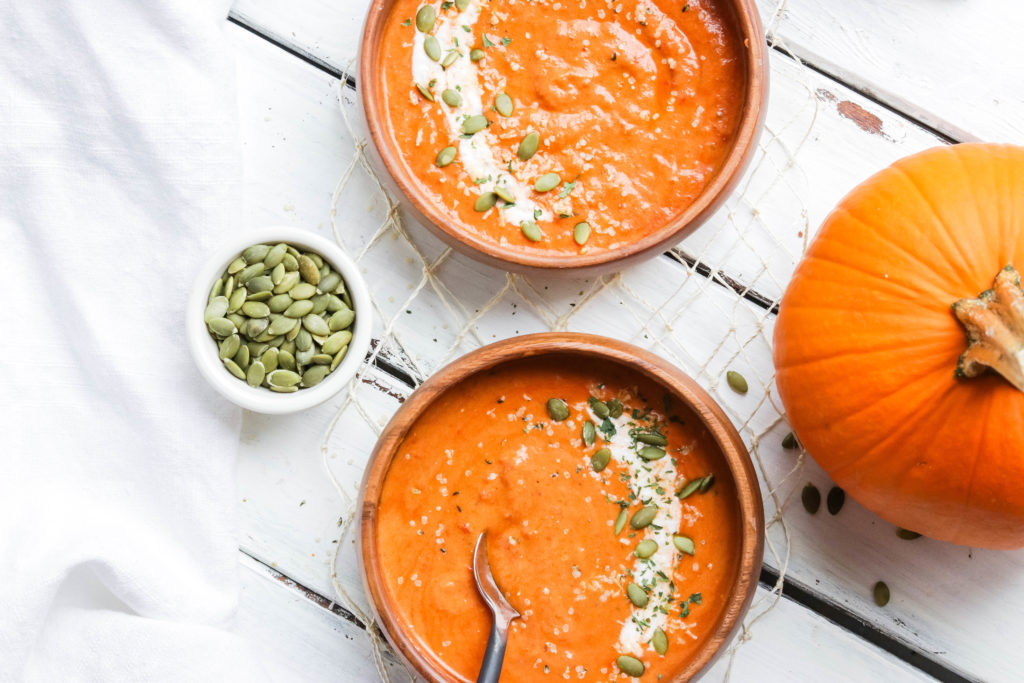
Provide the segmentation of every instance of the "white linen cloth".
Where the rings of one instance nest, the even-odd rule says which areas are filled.
[[[0,679],[56,681],[259,680],[275,675],[229,627],[238,599],[238,560],[233,489],[240,411],[216,396],[194,369],[184,341],[184,306],[193,276],[211,246],[245,226],[239,225],[240,152],[232,54],[224,34],[229,3],[223,0],[38,0],[0,4],[0,229],[3,335],[0,357],[0,450],[3,460],[0,493]]]

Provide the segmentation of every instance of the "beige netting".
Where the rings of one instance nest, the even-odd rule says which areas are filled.
[[[460,354],[500,338],[537,331],[569,330],[611,335],[652,350],[689,373],[721,403],[746,442],[761,479],[767,518],[766,561],[780,576],[774,586],[758,595],[730,651],[726,679],[742,644],[754,634],[753,626],[779,601],[789,561],[791,540],[781,514],[795,489],[803,458],[781,450],[780,443],[788,431],[774,386],[771,357],[772,309],[806,243],[808,229],[800,155],[815,126],[819,100],[809,86],[801,94],[802,102],[788,102],[782,115],[772,106],[753,164],[723,209],[677,248],[677,258],[661,257],[618,274],[593,279],[549,281],[506,273],[476,263],[448,249],[419,226],[407,227],[397,202],[364,152],[368,139],[357,115],[356,95],[339,83],[340,112],[356,147],[332,198],[331,221],[335,238],[367,271],[377,321],[372,359],[402,370],[414,385]],[[371,363],[364,364],[321,443],[324,464],[344,503],[342,534],[335,550],[333,579],[339,602],[366,625],[382,680],[403,672],[374,624],[359,585],[352,534],[362,462],[351,458],[352,442],[371,443],[398,404],[382,400],[383,372]],[[730,390],[723,376],[732,368],[745,375],[751,390],[743,397]],[[802,69],[796,57],[777,55],[783,69]],[[770,37],[786,3],[782,2],[765,26]],[[369,432],[358,440],[352,435],[361,430]]]

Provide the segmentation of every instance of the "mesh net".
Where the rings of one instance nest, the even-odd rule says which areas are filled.
[[[443,365],[469,350],[508,336],[544,331],[579,331],[613,336],[651,350],[689,373],[722,405],[745,441],[759,474],[766,505],[766,563],[778,573],[775,585],[760,591],[729,651],[725,678],[755,626],[781,598],[790,555],[790,537],[782,514],[795,490],[804,455],[781,454],[781,443],[788,430],[774,384],[771,343],[776,303],[807,241],[806,179],[800,165],[801,151],[814,132],[820,98],[806,85],[802,102],[789,102],[784,116],[769,108],[765,129],[750,167],[722,210],[668,254],[614,275],[578,280],[552,280],[507,273],[477,263],[449,249],[418,226],[410,228],[395,197],[366,154],[367,135],[357,115],[357,95],[340,80],[339,107],[356,149],[332,196],[331,223],[335,239],[369,273],[385,274],[369,283],[377,320],[372,355],[350,387],[322,442],[323,463],[343,502],[341,537],[335,549],[333,580],[339,602],[366,626],[381,679],[409,676],[390,651],[374,621],[358,583],[353,535],[362,462],[349,457],[354,444],[372,444],[399,402],[381,397],[406,394]],[[788,53],[773,31],[786,6],[782,1],[765,24],[771,49]],[[742,396],[727,388],[726,371],[737,370],[746,378],[750,390]],[[791,53],[772,68],[802,70],[799,60]],[[408,386],[395,387],[394,374],[401,375]]]

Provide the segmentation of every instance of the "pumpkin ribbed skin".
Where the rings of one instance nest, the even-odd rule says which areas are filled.
[[[994,277],[1009,263],[1024,271],[1024,148],[991,144],[965,144],[928,150],[901,160],[864,182],[844,198],[828,218],[797,269],[781,303],[775,334],[776,383],[793,429],[810,454],[848,494],[889,522],[940,540],[988,548],[1024,547],[1024,393],[992,371],[971,380],[954,377],[958,359],[966,347],[965,332],[949,309],[959,299],[975,297],[992,286]]]

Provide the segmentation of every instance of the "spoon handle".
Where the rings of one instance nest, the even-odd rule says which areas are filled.
[[[500,677],[508,636],[508,624],[500,624],[500,618],[494,618],[482,663],[477,679],[477,683],[498,683]]]

